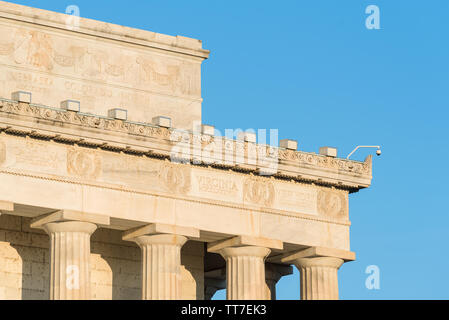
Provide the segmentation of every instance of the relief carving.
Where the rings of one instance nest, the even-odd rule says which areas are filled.
[[[53,55],[54,62],[63,67],[74,67],[83,64],[83,59],[87,52],[87,49],[82,47],[74,46],[70,46],[67,51],[69,52],[65,54],[55,51],[54,56]]]
[[[184,94],[200,94],[200,70],[196,64],[155,58],[150,55],[143,55],[130,51],[119,51],[114,47],[112,52],[110,47],[105,46],[101,47],[75,41],[68,41],[68,38],[49,34],[45,32],[23,28],[11,28],[6,31],[2,29],[4,35],[0,44],[0,56],[8,56],[11,62],[18,65],[38,68],[43,71],[50,72],[58,71],[62,68],[71,68],[74,76],[102,81],[115,80],[124,81],[131,87],[140,87],[145,90],[149,85],[153,85],[166,88],[173,92]]]
[[[47,71],[51,71],[53,68],[53,62],[52,58],[53,54],[53,45],[51,37],[48,35],[38,31],[30,31],[20,30],[16,35],[16,41],[14,45],[15,48],[14,53],[14,59],[17,64],[26,64],[41,68]]]
[[[160,86],[166,86],[170,87],[172,91],[175,91],[175,87],[179,87],[180,73],[180,67],[171,65],[163,67],[159,65],[151,60],[142,57],[138,57],[136,60],[137,64],[141,66],[143,73],[142,71],[140,79],[146,82],[151,82],[155,83]]]
[[[76,148],[68,150],[67,159],[67,170],[69,174],[80,177],[88,179],[96,179],[100,175],[101,169],[101,159],[99,155],[93,152],[90,152]]]
[[[169,163],[165,163],[161,164],[159,178],[163,185],[164,189],[174,194],[185,194],[190,191],[191,183],[190,167]]]
[[[287,150],[283,150],[279,149],[278,152],[279,160],[292,161],[302,164],[306,165],[310,165],[327,168],[349,172],[359,174],[370,174],[372,166],[371,159],[370,155],[363,163],[359,163],[352,161],[348,161],[344,159],[324,157],[323,156],[304,153]]]
[[[341,218],[345,217],[346,213],[346,200],[345,196],[342,192],[338,192],[334,190],[319,190],[318,195],[318,210],[319,214],[335,218]]]
[[[237,185],[233,180],[229,179],[220,178],[212,176],[197,176],[198,186],[199,184],[199,190],[201,191],[218,194],[223,195],[236,195],[238,191]]]
[[[249,202],[255,204],[267,207],[271,207],[273,205],[275,194],[275,190],[273,182],[267,179],[254,177],[248,179],[244,182],[243,191],[243,198],[245,202]]]
[[[80,125],[93,128],[130,133],[137,135],[152,137],[177,142],[173,133],[168,129],[149,125],[125,122],[121,120],[107,119],[101,118],[94,115],[82,115],[70,113],[60,110],[50,109],[32,105],[25,106],[17,103],[0,100],[0,112],[12,113],[65,123]],[[280,160],[292,161],[300,165],[310,165],[318,167],[331,168],[343,172],[364,175],[370,175],[372,166],[372,155],[368,156],[364,162],[356,162],[351,160],[332,158],[300,152],[270,148],[266,148],[266,157],[272,157],[273,150],[278,155]],[[231,141],[223,138],[220,142],[224,148],[227,155],[231,154],[231,160],[236,155],[245,156],[245,143],[238,141]],[[214,136],[207,139],[207,143],[212,144],[216,142]],[[189,141],[193,140],[192,136],[188,136]],[[259,152],[263,155],[263,150],[259,148]],[[243,162],[242,158],[237,160]],[[201,142],[203,144],[206,140]]]

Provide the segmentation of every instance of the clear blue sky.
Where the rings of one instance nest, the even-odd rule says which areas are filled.
[[[26,0],[13,2],[64,13],[67,5],[75,4],[80,7],[81,16],[172,35],[181,35],[201,39],[205,48],[211,50],[211,56],[203,65],[203,122],[213,124],[218,128],[278,128],[280,137],[298,139],[301,150],[317,152],[320,146],[329,145],[338,147],[339,155],[344,157],[358,144],[382,144],[383,156],[374,158],[372,187],[350,196],[351,240],[352,248],[357,254],[357,261],[343,265],[339,272],[340,294],[341,299],[449,299],[449,220],[448,207],[449,147],[448,143],[449,71],[449,0],[407,0],[339,1],[329,0],[237,1],[231,0],[149,1],[92,1],[78,0],[70,1]],[[283,278],[278,285],[278,298],[296,300],[299,296],[299,276],[295,269],[295,275]],[[365,29],[365,9],[370,3],[380,7],[381,30]],[[365,285],[367,265],[380,266],[381,290],[366,290]],[[360,151],[354,158],[362,160],[369,151]],[[222,291],[217,297],[225,297]]]

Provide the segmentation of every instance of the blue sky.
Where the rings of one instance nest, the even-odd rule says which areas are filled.
[[[449,171],[448,119],[449,113],[449,24],[448,20],[449,4],[448,0],[342,1],[323,0],[241,1],[198,0],[182,1],[92,1],[76,0],[70,1],[10,1],[63,13],[67,5],[76,4],[80,8],[81,16],[172,35],[182,35],[203,40],[203,47],[212,51],[209,59],[203,63],[203,122],[215,125],[218,129],[233,128],[279,128],[279,137],[297,139],[300,150],[317,152],[320,146],[328,145],[338,147],[339,156],[344,157],[358,144],[378,144],[382,146],[383,156],[374,158],[372,187],[350,196],[351,249],[357,253],[357,261],[343,265],[339,272],[340,299],[449,299],[449,224],[447,180]],[[295,269],[295,274],[282,279],[277,287],[279,299],[299,299],[299,276]],[[380,8],[380,30],[368,30],[365,26],[365,8],[372,3]],[[365,286],[365,268],[376,264],[380,269],[380,290],[368,290]],[[353,158],[361,160],[372,150],[361,150]],[[220,292],[216,298],[224,298],[224,292]]]

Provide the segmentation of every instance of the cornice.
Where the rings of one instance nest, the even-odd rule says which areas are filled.
[[[99,37],[129,43],[192,56],[202,59],[207,59],[210,52],[202,48],[202,43],[200,40],[179,36],[170,36],[149,31],[132,28],[85,18],[79,18],[80,23],[76,30],[72,31],[66,24],[67,19],[72,16],[64,14],[30,7],[6,2],[0,1],[0,18],[14,20],[35,25],[39,25],[55,29],[61,29],[79,34],[83,34],[95,37]]]
[[[245,164],[228,164],[213,158],[198,160],[195,156],[195,150],[189,161],[197,165],[208,165],[222,169],[240,171],[246,173],[254,173],[258,171],[259,167],[248,159],[249,149],[257,150],[257,154],[265,154],[269,159],[272,154],[276,154],[277,170],[273,176],[278,179],[291,180],[344,189],[353,192],[369,186],[371,181],[372,161],[371,155],[363,162],[329,157],[317,154],[283,149],[265,145],[258,145],[251,143],[197,134],[191,132],[159,127],[149,124],[118,120],[96,115],[72,112],[40,105],[21,103],[5,99],[0,99],[0,129],[7,134],[25,135],[32,138],[52,140],[56,142],[74,144],[159,158],[169,158],[171,150],[175,144],[183,140],[190,141],[193,145],[202,147],[215,142],[222,143],[223,152],[232,152],[235,156],[237,148],[243,148],[245,152]]]

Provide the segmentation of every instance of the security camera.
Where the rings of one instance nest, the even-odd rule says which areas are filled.
[[[359,149],[360,148],[375,148],[377,149],[376,153],[378,157],[379,156],[381,155],[381,146],[377,145],[373,146],[368,146],[364,145],[362,146],[358,146],[348,155],[346,159],[349,159],[353,153]]]

